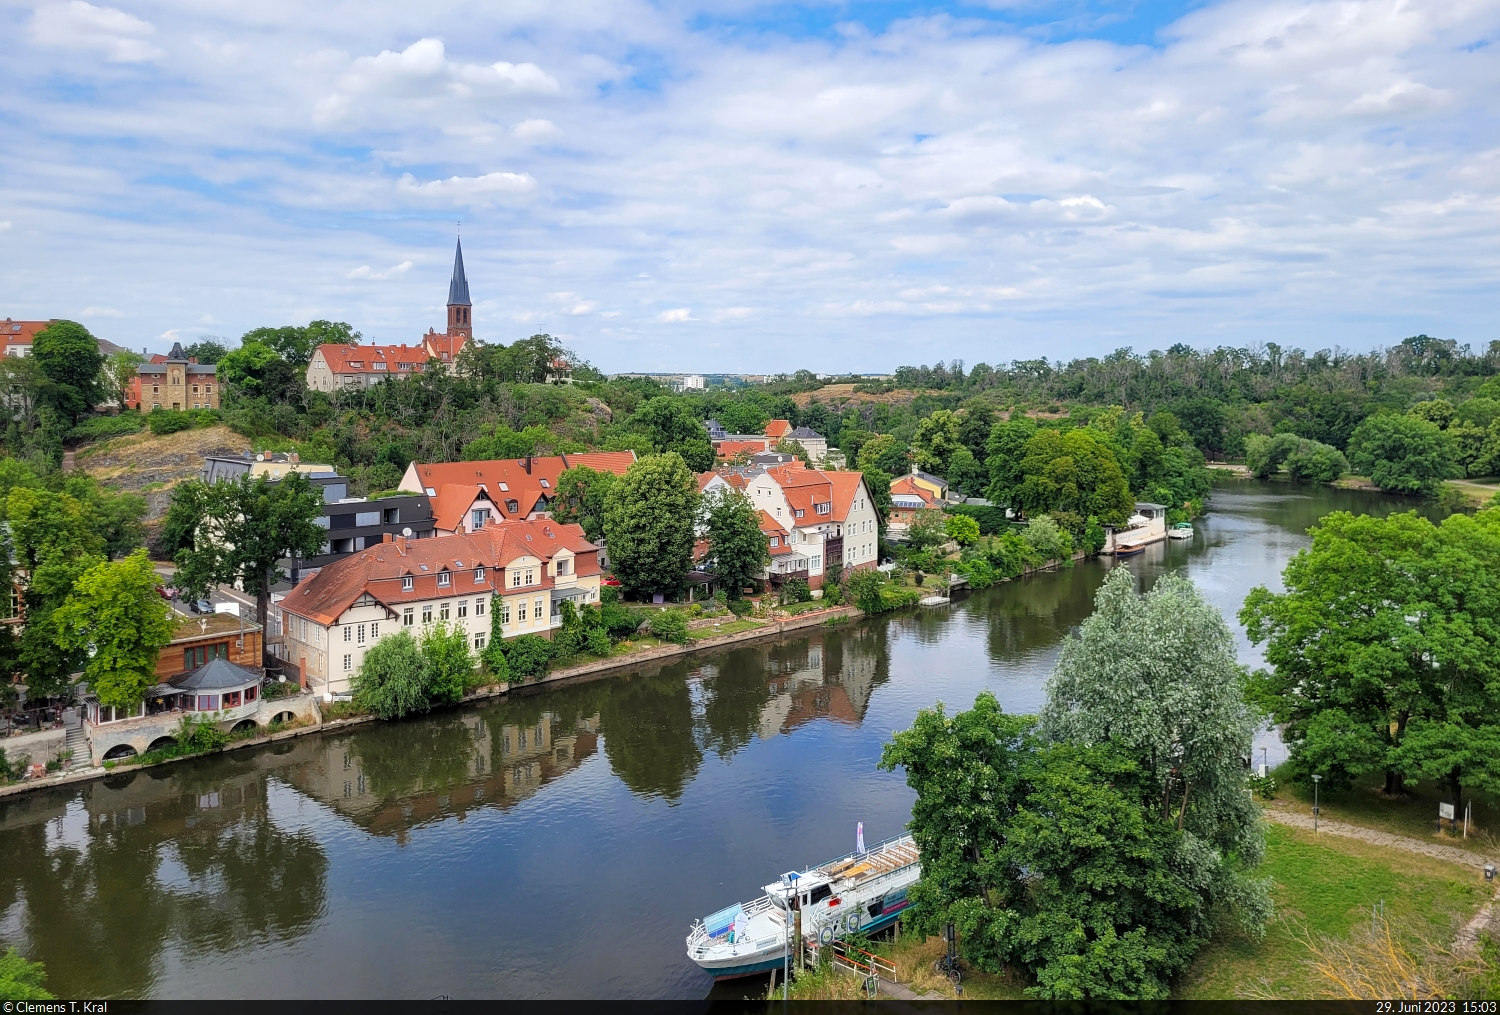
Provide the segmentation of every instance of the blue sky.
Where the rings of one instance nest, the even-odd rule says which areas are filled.
[[[1285,344],[1364,349],[1422,331],[1480,346],[1499,338],[1495,296],[1500,268],[1499,0],[1435,3],[1283,0],[1196,2],[795,3],[520,0],[502,5],[370,2],[330,5],[50,1],[0,5],[0,27],[14,43],[0,102],[0,317],[81,319],[102,337],[137,348],[317,318],[348,320],[372,340],[409,342],[442,320],[455,223],[462,220],[477,335],[492,342],[551,332],[604,369],[886,371],[901,363],[1100,355],[1120,346]]]

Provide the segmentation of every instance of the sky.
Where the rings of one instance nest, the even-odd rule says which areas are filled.
[[[414,343],[429,327],[442,327],[455,235],[461,227],[477,338],[500,343],[546,331],[605,371],[886,372],[901,364],[1090,356],[1176,344],[1368,349],[1422,332],[1482,348],[1500,337],[1500,0],[1140,0],[994,0],[970,3],[510,0],[504,3],[151,0],[0,3],[0,31],[9,41],[0,110],[0,317],[77,319],[116,344],[162,352],[174,341],[318,319],[347,320],[370,341]]]

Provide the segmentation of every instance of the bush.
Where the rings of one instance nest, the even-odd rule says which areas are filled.
[[[679,644],[686,644],[688,640],[688,623],[686,613],[677,609],[668,609],[652,615],[648,622],[652,634],[663,640]]]
[[[970,517],[976,521],[981,535],[996,535],[1009,530],[1011,523],[1006,517],[1004,508],[1000,507],[958,504],[945,506],[943,510],[950,515]]]
[[[1039,516],[1032,519],[1023,537],[1024,541],[1042,561],[1060,560],[1071,556],[1072,550],[1071,536],[1060,528],[1050,516]]]
[[[843,604],[843,598],[841,589],[838,584],[825,584],[823,600],[824,604],[830,606],[838,606]]]
[[[782,604],[809,602],[812,598],[811,591],[807,581],[800,578],[794,578],[785,582],[778,601]]]
[[[213,425],[219,422],[221,417],[218,411],[209,409],[189,410],[180,411],[176,410],[154,409],[147,418],[149,427],[153,435],[165,435],[193,428]]]
[[[549,670],[555,654],[554,646],[550,641],[537,635],[526,634],[512,639],[505,640],[502,644],[511,679],[517,682],[540,678]]]
[[[610,655],[612,644],[608,633],[604,628],[596,627],[587,630],[584,637],[584,650],[590,654],[603,657]]]
[[[981,533],[978,521],[972,517],[965,515],[953,515],[945,522],[945,529],[948,536],[962,547],[971,545],[979,539]]]
[[[1082,537],[1082,547],[1085,553],[1090,556],[1097,555],[1104,547],[1107,537],[1104,529],[1095,516],[1089,516]]]
[[[146,427],[146,418],[137,413],[123,413],[116,416],[100,416],[85,420],[74,427],[67,436],[71,440],[98,440],[138,433]]]
[[[729,610],[738,618],[743,618],[752,612],[754,608],[754,604],[749,600],[745,598],[736,598],[729,601],[728,606]],[[1496,497],[1500,497],[1499,493]]]

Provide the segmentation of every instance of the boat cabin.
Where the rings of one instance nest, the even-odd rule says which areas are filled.
[[[794,911],[804,910],[822,903],[833,896],[834,891],[830,878],[818,871],[801,873],[791,872],[784,874],[778,883],[766,886],[764,890],[778,908]]]

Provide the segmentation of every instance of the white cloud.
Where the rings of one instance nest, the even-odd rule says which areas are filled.
[[[228,335],[275,320],[347,319],[373,339],[405,341],[434,322],[447,290],[452,220],[462,218],[471,294],[492,304],[480,334],[501,341],[565,324],[579,352],[606,370],[678,368],[726,328],[754,338],[715,351],[725,370],[779,364],[880,371],[917,359],[1096,356],[1115,345],[1267,341],[1360,349],[1422,331],[1482,347],[1493,337],[1500,254],[1500,61],[1475,43],[1500,34],[1500,0],[1209,0],[1140,47],[1083,37],[1053,43],[988,22],[922,15],[820,35],[694,28],[704,11],[734,21],[721,7],[579,0],[423,10],[417,30],[408,4],[368,0],[354,20],[315,5],[241,7],[159,0],[130,14],[81,3],[47,2],[7,58],[6,141],[28,157],[5,164],[4,216],[47,215],[48,229],[0,251],[0,272],[25,279],[38,315],[61,315],[83,276],[98,307],[124,307],[145,336],[211,311]],[[371,266],[372,251],[399,251],[411,266]]]
[[[513,132],[517,139],[527,143],[539,143],[560,135],[561,131],[548,119],[527,119],[515,125]]]
[[[423,198],[437,198],[456,204],[486,204],[499,196],[525,193],[536,188],[535,180],[527,173],[494,172],[475,177],[454,176],[447,179],[418,183],[412,173],[403,174],[397,186],[402,193]]]
[[[378,280],[387,280],[404,274],[412,267],[414,262],[407,260],[382,271],[373,271],[369,265],[362,265],[348,272],[345,277],[351,279]]]
[[[316,103],[314,114],[319,123],[331,124],[363,115],[387,116],[406,105],[429,112],[443,102],[490,102],[503,96],[550,95],[561,90],[558,81],[535,64],[500,61],[486,65],[449,61],[443,41],[424,37],[400,52],[385,50],[374,56],[357,57],[339,78],[334,90]]]
[[[108,61],[122,63],[136,63],[154,60],[164,55],[164,51],[147,41],[156,34],[156,28],[149,23],[115,8],[95,6],[82,0],[40,6],[35,12],[31,22],[31,38],[40,45],[93,51],[104,54]]]
[[[161,340],[169,342],[175,342],[179,340],[179,335],[180,329],[168,329],[159,336]]]
[[[124,316],[122,312],[114,308],[89,306],[80,311],[80,316],[87,318],[120,318]]]

